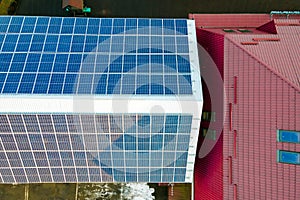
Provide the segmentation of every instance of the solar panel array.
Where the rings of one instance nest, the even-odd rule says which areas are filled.
[[[17,100],[24,98],[16,94],[26,94],[29,98],[44,95],[62,95],[84,94],[107,95],[115,94],[144,95],[193,95],[190,57],[193,53],[190,46],[193,42],[189,41],[191,37],[187,20],[179,19],[145,19],[77,18],[14,16],[0,16],[0,95],[13,95]],[[0,182],[7,183],[56,182],[184,182],[192,179],[188,175],[191,171],[191,163],[187,163],[192,129],[193,114],[146,114],[124,113],[118,114],[54,113],[49,105],[49,111],[42,113],[35,111],[31,113],[21,113],[17,110],[6,113],[0,113]]]
[[[182,19],[116,19],[44,17],[0,16],[0,93],[5,94],[99,94],[103,95],[114,94],[130,94],[139,95],[143,94],[154,95],[172,95],[176,94],[187,95],[192,95],[191,69],[189,56],[190,52],[189,48],[187,21]]]
[[[158,114],[154,115],[144,114],[106,114],[84,115],[56,114],[0,114],[0,181],[4,183],[19,182],[17,183],[36,182],[130,182],[185,182],[185,177],[192,119],[192,115],[174,114]]]

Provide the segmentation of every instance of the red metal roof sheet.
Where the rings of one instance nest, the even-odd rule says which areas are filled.
[[[264,33],[254,33],[250,34],[242,33],[227,33],[221,34],[223,26],[211,28],[209,27],[201,28],[201,23],[197,31],[197,37],[199,42],[211,55],[224,77],[224,91],[227,95],[224,99],[224,111],[226,117],[222,136],[222,144],[214,148],[211,154],[203,159],[196,160],[195,173],[195,194],[200,194],[195,199],[294,199],[300,196],[299,184],[300,176],[300,168],[294,165],[277,163],[276,150],[280,149],[288,151],[300,151],[300,145],[276,142],[276,133],[277,129],[292,130],[300,130],[300,81],[300,47],[300,26],[294,24],[300,21],[276,19],[273,24],[269,24],[271,32],[275,29],[278,34],[272,34],[266,29]],[[218,167],[215,158],[222,158],[222,171],[218,171]],[[220,183],[224,186],[222,192],[212,187]],[[242,45],[250,42],[256,42],[258,45]],[[222,180],[213,179],[218,176],[222,173]],[[204,108],[208,98],[209,100],[209,95],[205,95]],[[215,152],[220,149],[220,156]],[[208,93],[204,87],[204,95]]]
[[[297,199],[299,184],[300,173],[296,170],[298,166],[287,164],[277,163],[277,158],[276,151],[279,149],[289,151],[297,151],[297,144],[276,142],[277,132],[278,129],[291,130],[300,130],[299,112],[300,96],[299,90],[287,83],[287,81],[272,70],[261,61],[260,57],[254,56],[230,38],[226,36],[225,43],[224,57],[226,61],[224,67],[224,89],[227,95],[225,109],[228,113],[230,103],[234,102],[234,89],[233,85],[236,77],[238,78],[237,83],[237,103],[232,106],[232,129],[235,131],[230,131],[229,123],[225,123],[224,130],[223,157],[224,155],[224,173],[223,180],[224,194],[223,199],[234,199],[235,195],[239,199]],[[265,41],[259,43],[258,46],[248,46],[255,48],[262,44],[270,43]],[[225,159],[232,155],[232,164]],[[232,185],[229,181],[230,173],[232,176]],[[236,135],[236,146],[234,143],[234,132]],[[236,148],[236,157],[234,157],[234,148]],[[270,42],[278,44],[283,40],[279,42]]]
[[[195,19],[196,27],[200,28],[203,30],[223,35],[228,38],[260,61],[288,82],[300,91],[300,21],[297,16],[293,16],[293,19],[283,19],[283,17],[277,16],[271,16],[268,14],[190,14],[189,17]],[[240,27],[250,27],[259,29],[251,33],[242,33],[238,31],[231,33],[226,33],[222,30],[229,27],[233,29],[237,29]],[[258,45],[246,45],[252,41],[259,42]],[[274,19],[274,23],[272,23],[272,19]]]
[[[276,73],[294,86],[300,90],[300,30],[300,26],[276,26],[278,34],[271,37],[269,34],[263,35],[254,35],[256,36],[237,34],[239,35],[231,35],[227,34],[225,37],[229,38],[232,41],[246,51],[255,57]],[[258,45],[241,45],[242,42],[248,42],[252,40],[260,42]]]
[[[239,28],[235,28],[235,27],[233,28],[229,28],[234,31],[232,32],[227,32],[223,30],[225,29],[221,28],[204,28],[200,30],[207,30],[207,31],[222,35],[229,34],[239,34],[243,33],[239,31]],[[251,32],[245,32],[242,34],[265,34],[265,32],[260,30],[258,30],[254,28],[249,28],[247,27],[246,29],[250,31]],[[243,28],[245,29],[245,27]]]
[[[188,18],[195,19],[196,23],[196,27],[257,27],[262,25],[266,23],[271,19],[269,14],[254,14],[256,15],[250,14],[190,14]]]

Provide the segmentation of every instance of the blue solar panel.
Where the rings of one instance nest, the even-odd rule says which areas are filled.
[[[165,115],[161,114],[152,115],[146,114],[128,114],[118,115],[114,114],[90,115],[39,114],[7,115],[1,114],[0,119],[0,140],[7,154],[0,152],[1,174],[6,166],[12,168],[11,176],[20,182],[27,178],[35,182],[45,181],[50,182],[59,180],[63,182],[71,180],[70,176],[76,174],[78,180],[89,182],[89,180],[108,181],[141,181],[148,182],[152,181],[159,182],[163,181],[170,182],[185,182],[185,169],[187,162],[187,153],[190,137],[190,129],[186,129],[186,132],[179,133],[179,126],[191,126],[193,116],[187,115],[170,114]],[[10,124],[12,129],[3,129]],[[10,179],[6,179],[2,182],[10,182]],[[72,132],[73,126],[78,130]],[[101,124],[101,128],[94,128]],[[37,169],[40,174],[35,174]],[[38,176],[32,179],[33,175]],[[19,176],[24,176],[22,180]]]
[[[124,19],[120,18],[112,19],[43,17],[10,17],[2,16],[0,20],[1,30],[0,38],[2,42],[0,54],[1,66],[0,73],[5,72],[13,73],[17,72],[26,74],[32,72],[46,73],[48,77],[55,73],[65,73],[65,78],[70,74],[78,76],[80,72],[87,72],[93,74],[94,85],[86,85],[77,90],[80,79],[76,78],[75,82],[69,82],[67,78],[53,85],[44,86],[52,82],[46,81],[40,84],[24,84],[21,79],[21,89],[2,78],[2,93],[26,93],[43,94],[47,93],[56,94],[150,94],[160,95],[192,94],[191,74],[189,56],[189,46],[187,30],[187,21],[180,19]],[[141,85],[135,83],[129,84],[121,80],[127,80],[126,75],[148,73],[148,80]],[[155,78],[156,73],[161,75],[160,79]],[[87,52],[82,60],[82,52]],[[102,81],[108,76],[108,82]]]

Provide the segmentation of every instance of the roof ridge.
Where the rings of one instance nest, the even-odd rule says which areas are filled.
[[[236,42],[230,37],[224,37],[227,39],[239,48],[249,55],[255,58],[257,62],[261,63],[264,66],[269,70],[279,77],[280,78],[282,79],[287,83],[298,91],[300,92],[300,86],[297,85],[285,77],[280,73],[269,67],[267,63],[266,63],[260,59],[255,55],[249,51],[240,44]]]

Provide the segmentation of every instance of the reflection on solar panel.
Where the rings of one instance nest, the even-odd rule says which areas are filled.
[[[0,56],[1,64],[0,72],[1,82],[0,89],[1,93],[38,94],[164,94],[168,95],[177,94],[192,94],[191,71],[189,56],[189,46],[186,20],[162,19],[123,19],[67,18],[31,17],[0,17],[0,28],[0,48],[1,52]]]
[[[76,181],[73,175],[66,172],[60,174],[55,170],[66,171],[77,171],[78,181],[82,182],[97,181],[112,181],[112,174],[115,181],[166,182],[184,182],[191,127],[192,116],[188,115],[110,115],[105,114],[99,115],[47,115],[43,114],[35,115],[28,114],[18,115],[0,115],[1,159],[1,173],[4,180],[13,179],[12,175],[2,173],[5,167],[18,171],[13,173],[18,182],[26,182],[26,177],[32,181],[37,174],[25,174],[22,168],[35,168],[39,170],[50,167],[51,173],[39,177],[41,181],[46,182]],[[91,168],[87,173],[78,174],[78,170],[85,170]],[[161,176],[163,169],[169,172]],[[153,169],[149,173],[149,167]]]
[[[4,16],[0,18],[0,183],[72,182],[191,182],[193,178],[193,171],[202,105],[202,95],[196,41],[194,21],[179,19],[116,19],[43,17]]]

